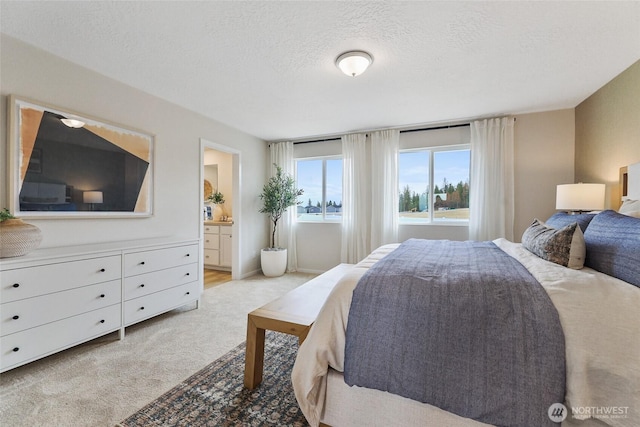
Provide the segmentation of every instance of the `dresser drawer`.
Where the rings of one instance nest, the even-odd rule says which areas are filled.
[[[186,284],[127,301],[124,304],[124,323],[126,327],[132,324],[164,312],[197,300],[200,296],[200,287],[199,282],[192,282]]]
[[[219,248],[220,236],[218,235],[206,235],[205,233],[204,238],[204,249],[218,250]]]
[[[81,343],[119,329],[121,325],[121,305],[118,304],[82,314],[2,337],[0,360],[0,371],[6,370]]]
[[[2,317],[0,330],[3,336],[59,320],[116,304],[121,303],[121,288],[119,279],[109,282],[78,288],[70,290],[2,304],[0,312]]]
[[[198,244],[161,249],[124,254],[124,273],[125,277],[141,274],[196,262],[198,261]]]
[[[198,264],[194,263],[186,265],[163,270],[125,278],[124,287],[125,300],[129,300],[160,291],[182,284],[191,282],[198,279]]]
[[[115,280],[121,278],[121,259],[119,255],[88,259],[76,261],[63,262],[32,267],[3,271],[0,277],[1,282],[0,301],[4,303],[75,288],[83,286]]]

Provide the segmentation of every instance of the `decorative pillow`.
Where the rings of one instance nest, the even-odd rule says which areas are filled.
[[[640,200],[632,200],[628,199],[624,200],[618,212],[625,215],[630,216],[637,218],[640,218]]]
[[[543,259],[560,265],[574,269],[580,269],[584,266],[586,248],[582,231],[577,222],[574,222],[559,229],[549,227],[535,218],[532,223],[524,232],[522,238],[522,245],[531,252]]]
[[[610,209],[597,215],[591,222],[584,236],[587,250],[586,266],[640,287],[640,219],[620,214]]]
[[[594,213],[571,214],[564,212],[558,212],[550,217],[545,223],[549,227],[560,229],[572,223],[577,222],[580,227],[583,234],[587,228],[587,227],[596,214]]]

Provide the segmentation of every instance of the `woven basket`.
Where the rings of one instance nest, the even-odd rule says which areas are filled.
[[[35,226],[24,222],[20,219],[10,219],[0,222],[0,258],[16,257],[21,256],[37,248],[40,244],[42,240],[41,230]]]

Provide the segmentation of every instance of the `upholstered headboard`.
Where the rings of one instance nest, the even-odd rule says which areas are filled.
[[[620,187],[621,201],[627,199],[636,200],[640,200],[640,162],[620,168]]]

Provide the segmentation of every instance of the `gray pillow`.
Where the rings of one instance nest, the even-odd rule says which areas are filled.
[[[532,223],[524,232],[522,238],[522,245],[528,250],[543,259],[560,265],[574,269],[581,269],[584,264],[586,251],[583,233],[577,222],[574,222],[559,229],[547,226],[536,218]]]
[[[586,231],[587,227],[596,214],[592,213],[575,214],[571,214],[564,212],[558,212],[545,221],[546,225],[553,228],[558,229],[562,228],[572,223],[577,222],[581,229],[583,233]]]
[[[640,288],[640,219],[620,214],[610,209],[599,214],[591,221],[584,236],[587,249],[587,257],[585,265],[589,267],[632,284]]]

